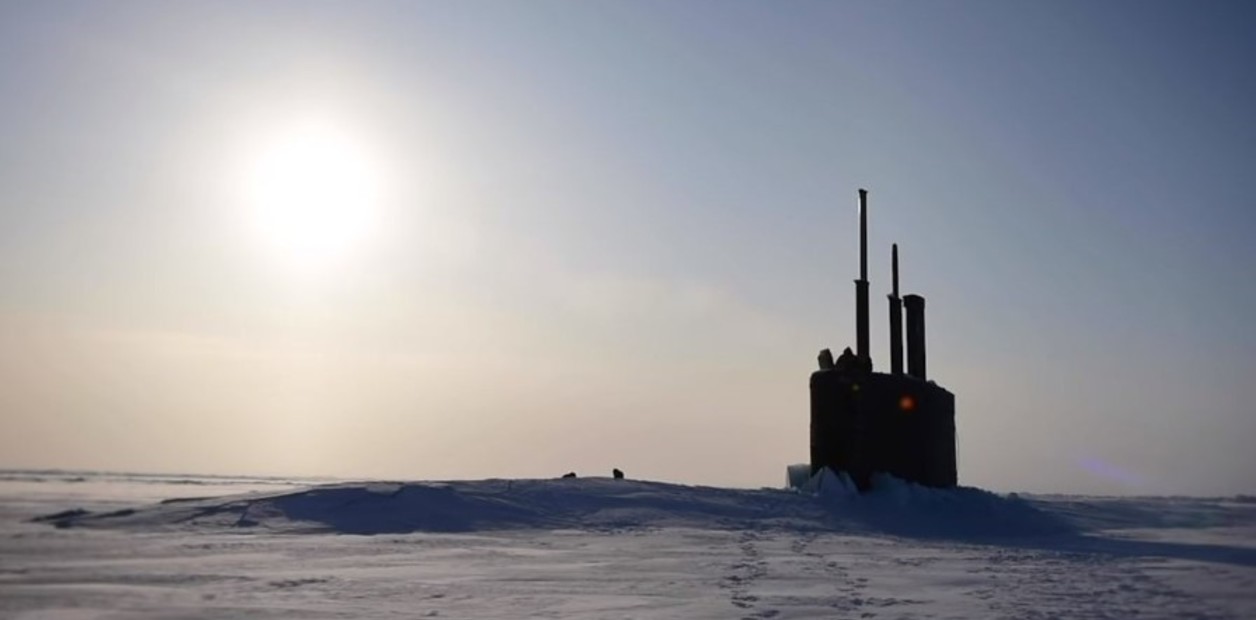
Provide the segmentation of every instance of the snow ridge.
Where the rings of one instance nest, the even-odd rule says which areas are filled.
[[[1038,536],[1074,531],[1066,521],[1023,500],[1003,497],[976,488],[929,489],[887,477],[877,477],[872,492],[858,495],[849,479],[824,470],[798,491],[772,489],[744,490],[600,478],[553,480],[495,480],[444,482],[381,482],[322,485],[284,493],[255,493],[216,498],[181,499],[105,513],[70,510],[37,519],[59,527],[89,527],[137,530],[181,528],[234,530],[259,528],[270,531],[375,534],[418,532],[464,532],[517,529],[605,529],[679,527],[875,532],[922,537]]]

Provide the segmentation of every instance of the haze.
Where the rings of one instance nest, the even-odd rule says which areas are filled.
[[[283,3],[6,2],[0,9],[0,467],[430,479],[604,474],[617,466],[633,477],[736,486],[783,485],[785,464],[807,460],[808,379],[819,348],[853,346],[857,187],[870,189],[873,363],[888,367],[885,307],[891,242],[900,243],[904,291],[928,297],[929,374],[957,395],[960,483],[1002,490],[1102,493],[1237,493],[1255,489],[1256,311],[1256,145],[1253,13],[1246,3],[1070,2],[1031,3],[667,2]]]

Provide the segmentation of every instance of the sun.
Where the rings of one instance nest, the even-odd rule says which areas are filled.
[[[258,147],[246,167],[242,184],[248,219],[258,239],[282,260],[296,267],[315,268],[344,257],[361,246],[376,227],[383,189],[378,166],[371,159],[369,150],[346,129],[326,120],[307,120],[290,124],[276,131]]]

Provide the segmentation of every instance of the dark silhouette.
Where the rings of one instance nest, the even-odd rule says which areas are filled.
[[[834,369],[843,372],[855,372],[859,367],[856,356],[849,347],[846,347],[833,366]]]
[[[867,190],[859,189],[860,217],[860,276],[856,282],[856,351],[860,360],[870,360],[868,288],[867,271],[867,217],[866,200]]]
[[[907,311],[907,331],[906,335],[908,374],[922,380],[927,380],[925,345],[925,299],[918,295],[906,295],[903,300]]]
[[[869,350],[867,255],[867,191],[860,188],[860,267],[856,287],[856,352],[847,347],[835,362],[828,364],[823,350],[819,357],[820,369],[811,375],[810,466],[813,475],[825,467],[848,474],[861,491],[869,489],[872,473],[884,472],[905,480],[933,487],[954,487],[957,483],[953,393],[926,379],[924,298],[916,294],[899,297],[897,244],[892,249],[893,290],[889,297],[891,373],[874,372]],[[907,373],[903,373],[902,307],[906,308],[906,351]]]
[[[618,480],[624,478],[624,472],[617,468],[614,468],[612,471],[613,478]]]
[[[899,292],[898,247],[896,243],[892,245],[892,293],[888,296],[889,302],[891,374],[896,375],[903,375],[902,304]]]
[[[818,356],[818,363],[821,369],[830,369],[834,368],[835,362],[831,351],[827,348],[821,350]]]
[[[561,476],[565,479],[568,478],[576,478],[577,474],[574,472],[569,472]]]

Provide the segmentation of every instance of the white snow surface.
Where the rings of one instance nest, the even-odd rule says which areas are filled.
[[[824,471],[797,490],[729,489],[603,478],[429,482],[345,482],[317,484],[309,480],[0,471],[0,618],[527,618],[1256,618],[1256,500],[1250,498],[1004,496],[973,488],[933,490],[882,477],[868,494],[855,493],[848,479]]]

